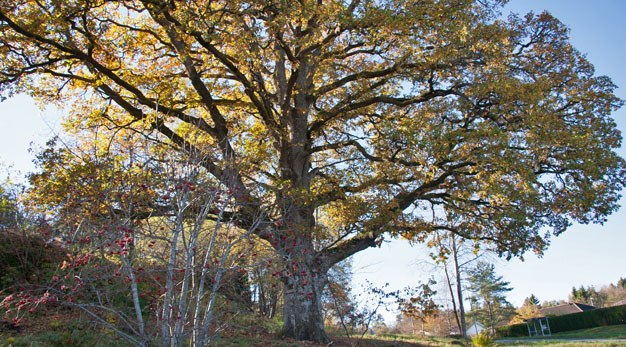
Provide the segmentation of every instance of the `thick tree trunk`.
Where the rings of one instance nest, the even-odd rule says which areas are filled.
[[[322,343],[328,343],[329,339],[324,330],[324,316],[322,312],[322,293],[328,281],[328,270],[329,266],[319,259],[319,255],[314,250],[310,238],[303,239],[296,237],[285,242],[291,246],[296,246],[283,248],[283,269],[281,278],[285,286],[283,308],[283,326],[282,335],[299,340],[307,340]]]
[[[283,277],[285,284],[283,311],[283,318],[284,320],[282,332],[282,336],[293,338],[297,340],[308,340],[323,343],[328,343],[329,339],[324,330],[324,320],[321,301],[323,290],[327,282],[327,271],[324,267],[316,266],[310,264],[293,262],[286,265],[288,269],[284,272]]]
[[[358,251],[377,245],[374,237],[362,237],[342,246],[320,251],[316,251],[310,236],[311,232],[301,232],[296,234],[292,232],[286,232],[277,239],[281,240],[272,239],[272,243],[277,251],[283,258],[284,267],[281,277],[284,284],[283,323],[282,335],[299,340],[308,340],[320,343],[328,343],[329,339],[324,330],[324,319],[322,309],[322,293],[328,282],[328,272],[331,266],[351,256]],[[305,224],[310,231],[314,224]],[[313,220],[312,213],[309,220]]]

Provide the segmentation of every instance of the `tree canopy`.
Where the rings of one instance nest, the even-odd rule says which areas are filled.
[[[500,1],[444,0],[283,1],[49,0],[44,1],[4,0],[0,2],[0,90],[2,98],[23,91],[43,102],[66,105],[68,129],[129,129],[198,160],[210,175],[236,190],[242,228],[263,216],[257,234],[273,246],[290,265],[306,269],[284,277],[286,287],[285,332],[298,338],[326,340],[319,328],[319,303],[327,270],[336,263],[379,242],[386,233],[422,240],[435,230],[450,229],[450,216],[456,220],[452,231],[466,238],[494,243],[498,252],[508,257],[545,249],[550,234],[560,234],[573,222],[601,222],[616,209],[624,179],[624,162],[615,152],[622,138],[609,114],[622,105],[609,78],[595,75],[593,67],[568,41],[567,28],[547,12],[499,19]],[[303,297],[316,304],[299,307]]]

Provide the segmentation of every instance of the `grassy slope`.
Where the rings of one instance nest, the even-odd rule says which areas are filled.
[[[9,346],[57,346],[61,347],[76,346],[97,346],[106,347],[123,345],[122,341],[115,341],[115,337],[102,332],[88,331],[81,329],[80,324],[69,321],[53,321],[58,324],[51,324],[38,331],[24,331],[17,333],[0,332],[0,347]],[[497,346],[534,346],[548,346],[553,347],[580,346],[588,347],[595,346],[612,347],[626,346],[626,342],[619,341],[607,342],[594,342],[562,341],[566,339],[587,339],[591,338],[614,339],[626,339],[626,325],[617,325],[555,334],[550,338],[543,340],[525,338],[515,339],[520,342],[501,342]],[[334,347],[345,347],[357,345],[363,347],[423,347],[464,346],[462,340],[446,338],[426,338],[398,335],[376,336],[365,336],[361,338],[353,338],[349,340],[344,336],[336,335],[332,337]],[[253,334],[245,334],[240,331],[233,331],[222,338],[214,341],[214,345],[234,347],[243,346],[308,347],[319,347],[317,344],[277,339],[266,331]]]
[[[626,338],[626,325],[614,325],[610,326],[606,326],[587,329],[563,332],[554,334],[550,337],[524,337],[510,338],[518,340],[525,339],[531,340],[534,339],[592,339],[596,338],[607,339],[622,339]]]
[[[501,346],[514,346],[518,347],[527,346],[573,347],[610,347],[615,347],[626,346],[626,342],[617,339],[626,339],[626,325],[615,325],[613,326],[608,326],[565,332],[554,334],[550,337],[530,338],[515,338],[511,339],[519,342],[502,342],[497,345]],[[575,341],[586,339],[600,339],[617,340],[615,341]]]
[[[556,338],[626,338],[626,325],[615,325],[611,326],[599,327],[581,330],[564,332],[552,335]]]

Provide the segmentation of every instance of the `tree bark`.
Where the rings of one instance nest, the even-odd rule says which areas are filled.
[[[297,340],[308,340],[323,343],[327,343],[330,341],[324,330],[324,320],[321,301],[323,289],[327,283],[327,270],[310,264],[304,264],[292,263],[286,265],[289,269],[285,271],[283,278],[285,285],[283,311],[283,317],[284,321],[282,333],[283,336],[293,338]]]
[[[459,314],[457,319],[460,320],[460,326],[459,326],[462,337],[467,338],[466,328],[467,330],[466,324],[463,293],[461,273],[460,265],[458,261],[458,250],[456,242],[456,236],[452,232],[450,236],[451,237],[452,253],[455,274],[456,280],[456,286],[457,294],[459,302]]]
[[[447,266],[448,266],[447,262],[444,262],[443,266],[446,279],[446,283],[451,296],[451,301],[456,323],[458,328],[460,332],[463,336],[463,338],[465,334],[463,330],[462,331],[462,326],[457,308],[454,289],[453,290],[451,281]]]

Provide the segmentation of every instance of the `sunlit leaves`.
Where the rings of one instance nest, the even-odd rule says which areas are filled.
[[[340,250],[388,231],[421,240],[434,229],[454,227],[463,237],[497,243],[499,252],[511,256],[532,249],[540,253],[547,243],[546,228],[557,235],[573,222],[602,222],[616,207],[624,181],[624,161],[614,153],[622,138],[609,114],[622,105],[609,78],[595,76],[593,66],[568,42],[566,26],[547,13],[497,19],[502,1],[386,1],[314,1],[257,3],[244,1],[189,1],[185,3],[154,1],[85,2],[2,2],[0,31],[1,91],[25,90],[43,100],[69,104],[68,129],[101,129],[123,141],[124,133],[134,131],[192,156],[202,156],[206,170],[216,177],[235,177],[251,215],[266,212],[270,223],[285,220],[298,225],[299,236],[316,233],[343,239]],[[315,212],[324,216],[322,225],[315,225]]]

